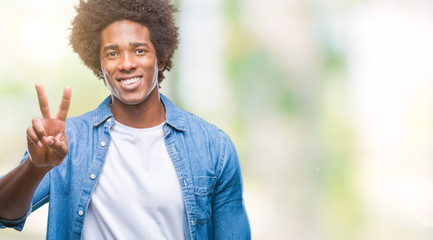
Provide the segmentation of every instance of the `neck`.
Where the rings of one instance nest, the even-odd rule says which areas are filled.
[[[112,104],[110,108],[116,121],[124,125],[135,128],[148,128],[157,126],[161,124],[165,119],[165,109],[160,99],[158,88],[155,88],[144,101],[138,104],[134,105],[129,105],[122,102],[115,97],[112,97]]]

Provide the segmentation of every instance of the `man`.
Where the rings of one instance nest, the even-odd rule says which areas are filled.
[[[173,18],[176,8],[167,0],[89,0],[80,2],[77,8],[77,15],[72,23],[71,44],[83,61],[102,80],[112,93],[97,109],[78,117],[66,118],[72,93],[70,87],[65,87],[60,109],[56,117],[50,115],[47,98],[42,85],[38,83],[36,87],[42,118],[34,118],[27,132],[28,150],[19,166],[0,179],[0,227],[12,227],[21,231],[28,214],[49,201],[49,209],[47,239],[250,239],[250,230],[242,195],[242,180],[239,162],[233,143],[225,133],[197,117],[180,109],[159,92],[159,85],[164,78],[163,72],[172,68],[172,57],[178,43],[178,34]]]

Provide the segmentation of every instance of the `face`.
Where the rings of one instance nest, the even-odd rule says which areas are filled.
[[[163,69],[163,62],[158,65],[155,48],[150,40],[148,28],[138,23],[125,20],[123,21],[117,21],[108,26],[101,32],[102,42],[100,50],[101,68],[106,84],[112,93],[114,105],[118,99],[122,103],[129,105],[136,105],[145,101],[153,91],[158,91],[158,68]]]

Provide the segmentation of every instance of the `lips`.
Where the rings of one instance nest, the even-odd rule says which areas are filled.
[[[139,86],[139,82],[141,82],[141,77],[139,76],[135,76],[137,77],[131,77],[119,78],[116,80],[120,83],[119,86],[122,89],[128,91],[134,90],[135,88]]]
[[[121,83],[127,85],[128,85],[138,82],[140,79],[140,77],[135,77],[133,78],[120,80]]]

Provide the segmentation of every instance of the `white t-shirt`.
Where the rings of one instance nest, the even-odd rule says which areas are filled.
[[[106,160],[101,175],[92,195],[86,215],[81,238],[85,240],[106,239],[184,239],[183,219],[184,215],[184,204],[181,190],[177,175],[164,143],[163,124],[155,127],[144,129],[135,129],[115,122],[111,129],[111,141]]]

